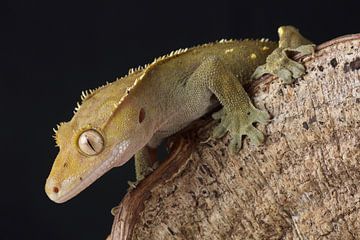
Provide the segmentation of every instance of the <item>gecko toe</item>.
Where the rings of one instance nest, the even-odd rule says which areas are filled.
[[[222,109],[212,114],[212,118],[215,120],[218,120],[222,118],[224,114],[224,110]]]
[[[256,128],[252,126],[248,126],[248,128],[246,130],[248,136],[250,140],[253,144],[257,146],[264,142],[264,135],[261,131]]]
[[[225,127],[220,124],[214,128],[212,135],[213,138],[221,138],[226,134],[227,130]]]
[[[293,81],[292,75],[290,71],[287,69],[282,69],[278,71],[273,75],[275,75],[279,78],[286,84],[291,84]]]
[[[242,136],[240,135],[235,135],[237,136],[233,136],[230,142],[229,146],[229,150],[230,154],[234,154],[233,155],[238,153],[242,146]]]
[[[260,65],[260,67],[259,65],[251,76],[251,79],[257,79],[266,74],[271,73],[266,69],[265,65]]]
[[[290,72],[292,76],[292,78],[297,78],[301,76],[305,73],[305,69],[304,65],[295,61],[291,60],[289,60],[288,64],[285,66]]]
[[[260,123],[265,124],[269,122],[270,116],[268,112],[267,111],[259,110],[255,108],[254,107],[254,111],[253,111],[255,116],[254,116],[252,120],[255,122],[259,122]]]

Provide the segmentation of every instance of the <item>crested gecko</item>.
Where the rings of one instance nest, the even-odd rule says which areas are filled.
[[[82,104],[77,107],[73,117],[69,122],[61,123],[55,131],[56,142],[60,149],[45,185],[45,190],[49,198],[58,203],[64,202],[75,196],[101,176],[114,167],[121,166],[135,155],[136,179],[140,180],[146,175],[151,163],[150,158],[151,150],[157,147],[163,139],[173,134],[211,110],[220,103],[224,108],[213,114],[213,118],[218,119],[220,124],[213,130],[212,138],[219,138],[229,133],[231,137],[229,147],[231,153],[235,153],[240,149],[243,136],[247,136],[253,144],[260,144],[264,139],[264,134],[252,125],[256,122],[265,123],[270,119],[267,111],[256,109],[242,86],[266,73],[277,75],[287,83],[304,74],[305,69],[303,65],[294,61],[288,57],[288,52],[298,52],[308,54],[314,52],[314,45],[300,34],[297,29],[291,26],[283,26],[278,29],[279,43],[266,40],[224,40],[187,49],[181,49],[156,59],[149,65],[130,70],[128,75],[94,90],[82,92]]]

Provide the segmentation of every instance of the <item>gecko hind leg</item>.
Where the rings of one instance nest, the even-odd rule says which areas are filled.
[[[275,75],[282,79],[284,83],[289,84],[293,82],[297,78],[301,76],[305,73],[305,69],[304,65],[295,61],[290,58],[295,53],[299,53],[303,55],[313,54],[314,52],[315,45],[301,35],[297,29],[291,26],[282,26],[278,28],[279,38],[279,44],[278,48],[273,51],[267,58],[265,64],[258,67],[253,74],[251,78],[258,78],[267,73]]]
[[[145,146],[139,151],[135,154],[135,163],[136,181],[128,181],[129,188],[130,190],[136,188],[137,184],[153,171],[158,166],[158,162],[156,160],[156,149],[153,149],[147,146]]]

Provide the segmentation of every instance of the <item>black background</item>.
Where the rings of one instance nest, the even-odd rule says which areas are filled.
[[[1,109],[1,144],[0,157],[1,161],[0,216],[0,239],[104,239],[110,231],[113,218],[109,210],[122,199],[127,187],[126,181],[134,178],[133,163],[130,162],[121,168],[112,170],[89,188],[75,198],[64,204],[55,204],[48,199],[43,190],[45,181],[58,150],[54,146],[52,129],[58,122],[70,120],[76,102],[80,99],[81,90],[94,88],[125,74],[129,68],[151,62],[153,58],[167,53],[173,50],[225,38],[255,38],[266,37],[277,39],[276,29],[279,25],[290,24],[297,26],[305,36],[318,43],[349,33],[360,33],[359,16],[359,1],[246,1],[168,1],[164,2],[107,0],[103,1],[45,1],[16,0],[0,2]]]

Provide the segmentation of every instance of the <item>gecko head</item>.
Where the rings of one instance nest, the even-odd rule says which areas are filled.
[[[141,104],[135,97],[131,97],[129,93],[129,86],[135,85],[135,76],[131,75],[125,78],[107,85],[93,92],[83,100],[82,104],[69,122],[63,123],[59,126],[55,136],[56,142],[60,150],[55,160],[45,185],[45,190],[49,198],[58,203],[64,202],[72,198],[112,168],[123,164],[129,160],[139,148],[143,147],[152,136],[151,127],[149,127],[150,120],[145,117],[145,112]]]

